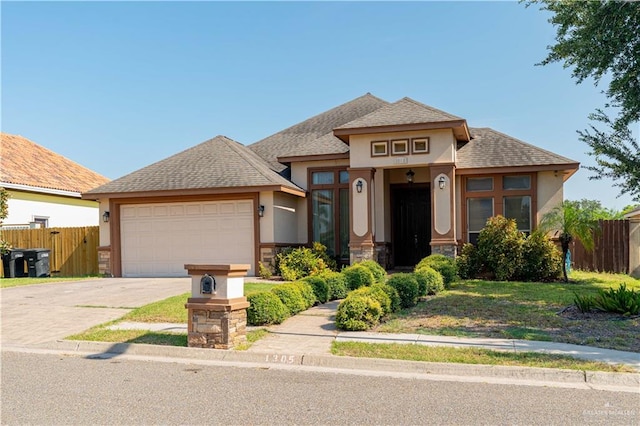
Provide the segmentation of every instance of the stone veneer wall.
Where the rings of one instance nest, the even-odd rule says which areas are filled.
[[[449,257],[454,258],[456,258],[457,254],[457,245],[453,244],[449,245],[433,245],[432,248],[432,254],[442,254]]]
[[[242,343],[246,343],[246,336],[247,314],[246,309],[230,311],[219,311],[195,308],[189,310],[189,321],[188,346],[195,347],[221,349],[230,349]]]

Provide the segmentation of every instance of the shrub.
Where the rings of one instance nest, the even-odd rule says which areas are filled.
[[[368,286],[372,285],[375,281],[374,277],[370,270],[364,266],[357,263],[342,270],[342,273],[345,277],[348,289],[353,290],[363,286]]]
[[[336,315],[336,326],[341,330],[359,331],[366,330],[378,324],[380,318],[382,314],[382,309],[378,301],[369,296],[361,295],[349,296],[339,304]]]
[[[315,304],[317,300],[316,295],[312,286],[309,282],[303,281],[297,281],[291,284],[296,286],[300,292],[304,300],[306,305],[306,309],[311,307]]]
[[[326,246],[318,242],[313,242],[312,247],[312,252],[319,258],[324,262],[327,268],[333,271],[337,271],[337,264],[336,260],[328,255]]]
[[[330,294],[330,290],[329,286],[324,278],[319,275],[305,277],[303,280],[304,281],[311,285],[312,288],[315,295],[315,300],[321,304],[325,303],[329,300]]]
[[[618,313],[627,316],[636,315],[640,314],[640,293],[626,288],[626,284],[622,283],[618,289],[610,288],[606,290],[599,290],[593,301],[595,308],[607,312]]]
[[[574,304],[581,313],[587,313],[591,311],[594,307],[594,300],[593,296],[587,295],[583,296],[577,295],[579,294],[574,293]]]
[[[387,284],[396,289],[400,298],[400,304],[402,308],[409,308],[416,305],[419,291],[418,284],[412,273],[399,273],[391,276],[387,282]]]
[[[368,287],[361,287],[351,292],[348,297],[364,296],[368,296],[374,299],[380,304],[381,308],[381,317],[391,313],[391,299],[383,289],[376,285]]]
[[[296,284],[292,283],[288,283],[275,286],[270,290],[279,297],[283,304],[288,308],[292,316],[306,309],[306,302]]]
[[[524,241],[524,234],[518,230],[514,219],[508,219],[501,216],[496,216],[488,219],[487,224],[480,232],[478,239],[477,249],[479,258],[488,273],[492,275],[498,280],[503,281],[507,281],[516,277],[521,270],[522,258],[522,248]]]
[[[278,254],[278,265],[282,278],[288,281],[293,281],[310,275],[319,273],[328,268],[323,260],[309,248],[303,247],[290,250],[286,250]]]
[[[247,324],[255,326],[259,325],[278,324],[288,318],[290,314],[288,308],[285,306],[277,295],[269,291],[262,291],[248,294],[247,296],[250,305],[247,311]]]
[[[269,266],[266,266],[263,262],[259,262],[259,276],[264,279],[268,279],[272,277],[272,272]]]
[[[373,260],[363,260],[365,261],[358,262],[358,264],[367,268],[373,274],[375,282],[380,283],[384,282],[386,278],[386,272],[384,268],[377,262]]]
[[[390,313],[396,312],[400,310],[400,298],[398,293],[396,289],[392,287],[385,283],[377,283],[372,286],[372,288],[379,288],[386,293],[390,300]]]
[[[449,257],[441,254],[433,254],[421,260],[416,266],[416,270],[423,266],[428,266],[434,269],[440,273],[445,287],[448,288],[450,284],[456,280],[458,272],[455,259]]]
[[[545,235],[539,232],[535,232],[525,239],[523,246],[522,263],[520,278],[526,281],[541,281],[546,282],[558,280],[562,272],[562,254],[555,244]]]
[[[419,287],[419,296],[434,295],[443,290],[444,290],[444,282],[441,274],[430,266],[423,265],[423,266],[415,268],[414,277],[418,283]]]
[[[346,280],[344,275],[340,273],[333,271],[325,271],[317,276],[319,276],[325,279],[329,287],[329,300],[343,299],[347,296],[348,290]]]
[[[456,266],[460,277],[464,279],[469,279],[477,277],[481,271],[481,263],[478,257],[476,248],[473,244],[465,243],[460,253],[456,259]]]

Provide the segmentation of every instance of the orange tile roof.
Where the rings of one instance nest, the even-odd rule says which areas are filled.
[[[0,182],[52,189],[76,192],[84,192],[108,182],[109,179],[70,160],[21,136],[4,133],[0,133],[1,140],[0,147]]]

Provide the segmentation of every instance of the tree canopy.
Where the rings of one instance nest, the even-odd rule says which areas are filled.
[[[590,155],[595,157],[596,166],[587,166],[588,169],[596,173],[590,179],[612,178],[622,194],[629,193],[635,201],[640,201],[640,146],[631,131],[631,125],[640,123],[640,2],[603,0],[595,1],[555,0],[529,0],[526,5],[540,4],[542,9],[553,13],[548,21],[556,27],[556,44],[548,46],[549,54],[539,65],[561,62],[565,68],[572,67],[572,76],[580,83],[591,76],[596,86],[604,79],[610,81],[604,92],[609,100],[603,107],[616,110],[617,116],[612,119],[601,108],[589,116],[592,122],[589,129],[579,131],[579,139],[591,148]]]

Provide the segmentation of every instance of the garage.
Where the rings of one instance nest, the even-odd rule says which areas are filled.
[[[240,263],[253,265],[248,275],[254,275],[254,215],[253,200],[218,201],[140,204],[120,205],[120,220],[122,277],[173,277],[186,276],[185,263],[213,264]]]

